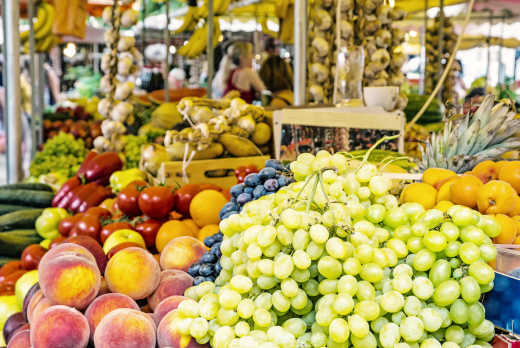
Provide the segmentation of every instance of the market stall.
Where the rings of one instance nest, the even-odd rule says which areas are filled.
[[[167,77],[171,58],[208,64],[207,88],[164,88],[148,94],[137,88],[144,60],[137,31],[146,29],[146,18],[140,18],[131,1],[116,0],[93,4],[103,23],[105,49],[100,52],[99,94],[70,99],[41,116],[43,145],[37,150],[24,181],[17,156],[21,150],[19,71],[18,2],[4,1],[5,27],[5,55],[6,68],[9,183],[0,188],[0,347],[67,348],[158,348],[246,348],[352,347],[359,348],[480,348],[516,344],[515,321],[519,316],[513,292],[519,287],[517,248],[520,242],[520,164],[512,159],[520,145],[520,122],[511,99],[486,95],[460,108],[452,90],[455,76],[451,74],[456,51],[481,40],[464,36],[472,11],[465,13],[462,29],[443,13],[443,7],[464,1],[322,1],[206,1],[178,7],[172,3],[157,6],[154,16],[164,18],[162,67]],[[238,89],[212,100],[214,45],[219,43],[223,22],[234,15],[255,17],[257,31],[270,32],[265,18],[278,18],[277,39],[294,43],[294,105],[278,109],[245,102]],[[408,93],[402,68],[407,58],[401,46],[407,40],[401,24],[406,10],[421,11],[440,4],[438,16],[424,26],[426,96]],[[41,29],[36,19],[27,33],[29,54],[37,58],[38,40],[67,36]],[[29,17],[52,13],[47,3],[29,4]],[[183,21],[179,28],[169,28],[174,14]],[[32,108],[43,106],[35,93]],[[38,67],[32,64],[33,84]],[[32,130],[41,127],[35,118]]]

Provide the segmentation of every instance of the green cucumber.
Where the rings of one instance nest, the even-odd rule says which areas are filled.
[[[19,257],[23,251],[26,247],[32,244],[36,244],[40,243],[42,239],[37,233],[34,229],[30,230],[13,230],[5,232],[0,233],[0,255],[5,256],[15,257]]]
[[[3,204],[24,205],[34,207],[50,207],[54,196],[54,193],[46,191],[28,190],[12,189],[14,190],[0,190],[0,203]]]
[[[0,190],[29,190],[44,191],[53,192],[53,189],[49,185],[41,183],[16,183],[14,184],[0,185]]]
[[[0,215],[2,215],[17,211],[24,210],[35,209],[34,207],[21,205],[1,204],[0,205]]]
[[[13,212],[0,216],[0,231],[5,231],[17,229],[24,229],[28,228],[30,229],[35,227],[35,222],[38,217],[43,213],[43,209],[30,209],[28,210],[22,210]]]

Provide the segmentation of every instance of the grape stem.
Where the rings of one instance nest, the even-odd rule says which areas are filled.
[[[367,162],[371,154],[378,146],[384,142],[389,141],[395,139],[399,137],[399,134],[395,134],[397,135],[389,136],[385,136],[379,139],[366,153],[363,158],[363,161],[361,162],[365,163]]]
[[[313,175],[313,177],[316,177],[315,181],[312,188],[311,194],[307,202],[306,211],[306,213],[309,213],[311,204],[314,199],[316,192],[319,180],[319,171],[318,173]]]
[[[388,165],[394,162],[402,160],[409,160],[409,157],[407,156],[403,156],[397,157],[389,156],[385,158],[381,161],[381,163],[380,170],[384,170]]]

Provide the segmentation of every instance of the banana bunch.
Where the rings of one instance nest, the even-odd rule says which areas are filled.
[[[174,34],[180,34],[184,32],[187,32],[194,31],[198,22],[199,17],[198,14],[198,9],[196,5],[191,7],[191,3],[188,7],[187,13],[184,15],[183,20],[183,24],[178,28],[174,31]]]
[[[276,3],[275,8],[275,15],[279,18],[280,24],[280,28],[278,34],[278,38],[285,44],[294,44],[294,0],[281,0]]]
[[[35,38],[35,48],[36,52],[46,52],[58,44],[59,40],[57,36],[53,34],[53,27],[55,19],[55,8],[49,3],[42,1],[38,7],[35,21],[33,22],[33,26]],[[24,45],[24,52],[29,54],[29,29],[20,33],[20,40]]]
[[[226,13],[231,2],[231,0],[214,0],[213,4],[214,10],[214,16],[218,16],[226,14]],[[204,0],[204,2],[202,6],[201,6],[197,9],[198,17],[199,18],[207,18],[209,12],[208,7],[208,0]]]
[[[179,48],[178,53],[183,56],[187,58],[195,58],[199,56],[205,52],[207,45],[207,41],[208,37],[207,33],[208,29],[207,23],[204,23],[204,25],[196,29],[188,41],[185,45]],[[221,35],[221,31],[219,21],[217,17],[214,22],[213,46],[215,46],[219,43],[219,38]]]

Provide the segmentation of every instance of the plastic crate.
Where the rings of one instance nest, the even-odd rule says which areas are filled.
[[[507,247],[499,245],[495,245],[497,249],[496,267],[496,271],[507,274],[511,272],[516,269],[520,269],[520,249],[517,248],[515,249],[508,245]]]
[[[505,329],[511,332],[518,332],[520,328],[520,298],[518,295],[520,292],[520,279],[499,272],[495,272],[494,286],[493,290],[483,295],[483,302],[486,312],[486,319],[492,321],[495,326]]]

